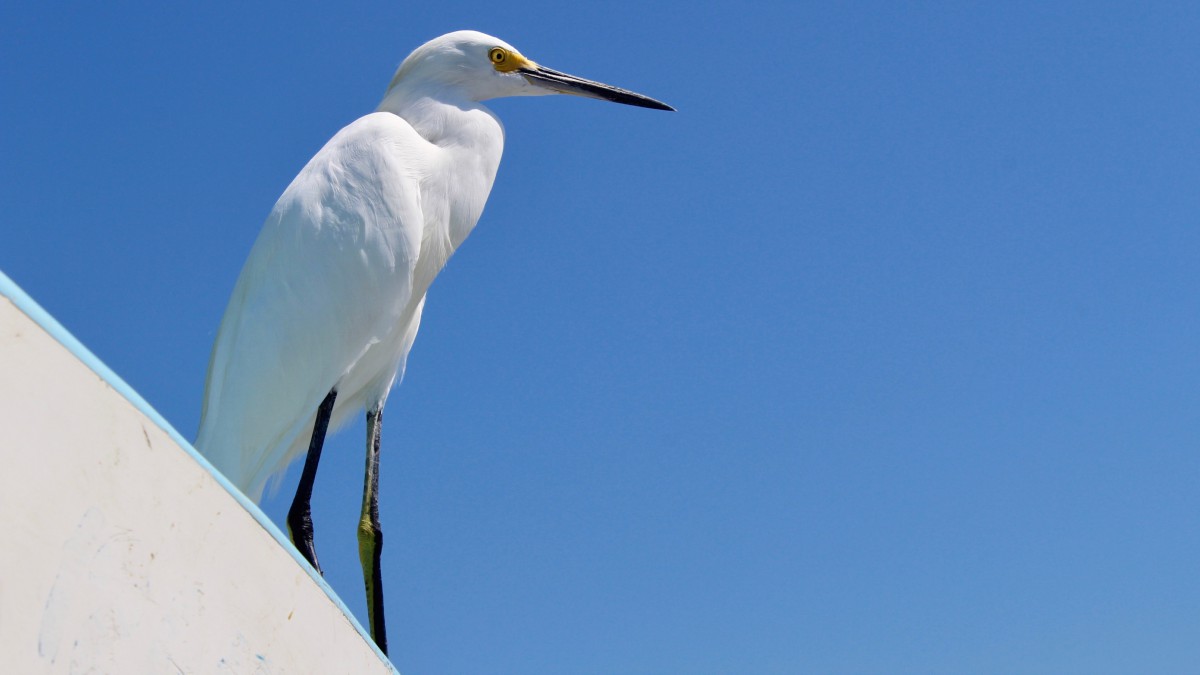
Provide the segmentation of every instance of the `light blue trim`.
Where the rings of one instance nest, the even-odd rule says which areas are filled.
[[[10,299],[18,309],[27,315],[137,409],[169,435],[178,445],[217,480],[299,564],[336,605],[382,661],[398,675],[396,668],[378,648],[370,636],[335,592],[295,548],[290,541],[256,504],[250,500],[218,471],[153,408],[135,391],[80,342],[4,273],[0,270],[0,294]]]

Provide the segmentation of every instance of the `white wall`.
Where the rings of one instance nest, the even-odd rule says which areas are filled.
[[[5,673],[394,673],[323,583],[319,582],[253,506],[234,497],[165,423],[0,273],[0,665]]]

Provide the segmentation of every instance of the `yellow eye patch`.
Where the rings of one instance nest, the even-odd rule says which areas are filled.
[[[500,72],[512,72],[521,68],[532,66],[532,62],[517,52],[500,47],[495,47],[489,50],[488,56],[495,69]]]

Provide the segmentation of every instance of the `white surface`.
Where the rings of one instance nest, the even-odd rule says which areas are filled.
[[[0,295],[0,525],[0,661],[10,673],[284,673],[394,673],[338,605],[271,533],[166,431],[5,296]]]

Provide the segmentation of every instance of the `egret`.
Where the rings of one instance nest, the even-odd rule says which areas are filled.
[[[503,125],[481,101],[508,96],[571,94],[660,110],[674,110],[669,105],[627,90],[576,77],[539,65],[502,40],[470,30],[440,36],[414,50],[399,66],[376,110],[341,129],[303,168],[274,205],[242,269],[221,322],[211,354],[196,448],[246,495],[258,502],[267,481],[307,451],[302,474],[286,521],[292,542],[318,573],[309,503],[325,434],[365,408],[367,439],[364,491],[358,535],[371,634],[383,653],[387,652],[380,561],[383,540],[378,511],[378,475],[382,414],[390,389],[401,379],[416,335],[430,284],[478,221],[495,178],[503,148]]]

